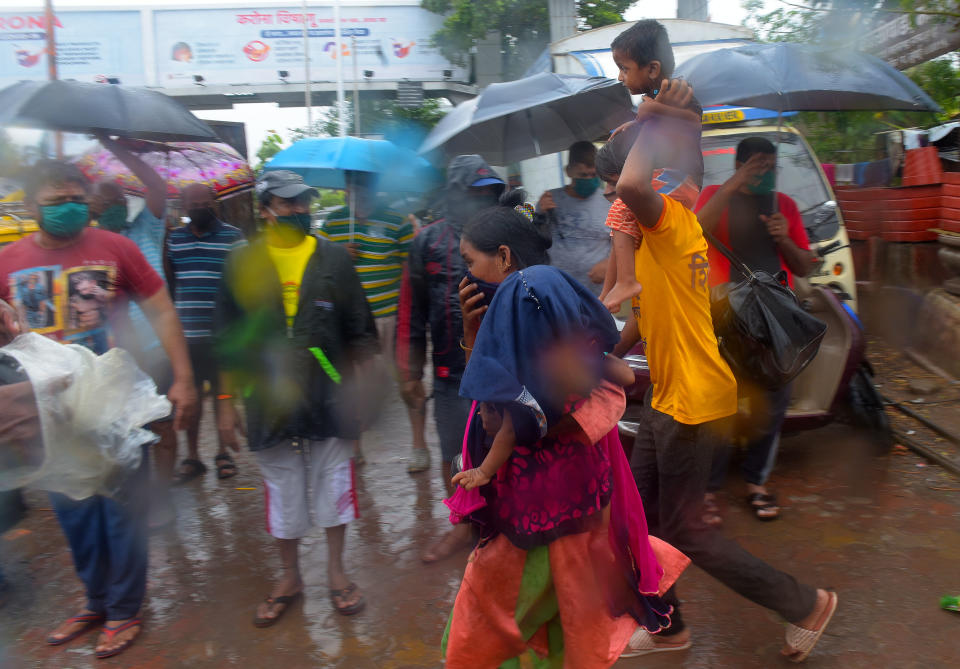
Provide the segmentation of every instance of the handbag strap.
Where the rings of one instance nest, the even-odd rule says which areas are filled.
[[[752,280],[756,279],[755,273],[730,249],[711,233],[704,229],[703,234],[707,241],[712,245],[723,255],[729,260],[731,264],[737,268],[743,276]]]

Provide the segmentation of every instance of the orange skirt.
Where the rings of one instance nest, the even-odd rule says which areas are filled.
[[[516,547],[502,534],[473,552],[465,572],[444,640],[447,669],[493,669],[499,667],[527,667],[593,669],[611,667],[618,659],[638,624],[630,615],[612,618],[604,595],[606,585],[598,580],[597,555],[609,555],[610,570],[617,569],[608,538],[609,507],[589,532],[565,536],[545,546],[526,551]]]

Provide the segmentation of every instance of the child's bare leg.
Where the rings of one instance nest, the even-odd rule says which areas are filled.
[[[614,230],[613,237],[613,252],[616,262],[616,282],[603,301],[605,306],[613,313],[619,312],[623,302],[631,299],[641,292],[642,287],[636,279],[635,264],[636,243],[632,236],[624,232]]]
[[[612,247],[608,260],[602,291],[599,298],[603,302],[606,297],[615,285],[617,273],[616,258],[615,254]]]

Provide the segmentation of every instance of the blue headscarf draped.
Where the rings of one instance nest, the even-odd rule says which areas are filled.
[[[598,373],[602,362],[602,353],[611,351],[619,340],[619,334],[612,316],[597,298],[568,274],[554,267],[539,265],[515,272],[501,283],[484,317],[460,387],[461,396],[478,401],[509,405],[513,403],[526,406],[537,418],[541,438],[547,427],[564,414],[564,407],[552,404],[538,361],[544,346],[568,336],[585,335],[596,342]]]

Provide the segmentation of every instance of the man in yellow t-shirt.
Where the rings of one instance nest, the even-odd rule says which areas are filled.
[[[323,527],[327,538],[329,591],[334,608],[342,615],[355,615],[366,605],[361,591],[348,577],[344,563],[345,529],[359,515],[352,448],[361,428],[355,401],[358,371],[380,354],[375,323],[348,250],[310,235],[310,202],[318,193],[291,171],[266,172],[255,187],[265,225],[263,234],[247,246],[232,251],[225,266],[217,308],[217,349],[222,362],[221,393],[218,397],[218,429],[225,444],[237,450],[240,417],[233,403],[242,396],[246,407],[246,440],[264,478],[267,531],[276,539],[283,569],[268,598],[259,604],[252,623],[259,628],[275,624],[304,588],[298,557],[299,541],[315,527]]]
[[[715,448],[727,444],[730,419],[737,411],[736,381],[719,352],[710,314],[707,244],[695,214],[675,200],[655,192],[651,186],[652,158],[668,147],[675,151],[699,151],[698,133],[686,125],[700,120],[680,121],[673,117],[657,116],[643,125],[621,171],[616,193],[638,219],[643,240],[636,257],[636,274],[642,290],[634,302],[638,328],[632,326],[615,352],[621,354],[641,336],[645,339],[652,384],[647,396],[630,463],[645,507],[650,533],[670,543],[689,556],[696,565],[743,596],[782,615],[790,623],[783,654],[796,661],[804,659],[819,639],[836,607],[836,595],[800,583],[756,557],[702,521],[702,508]],[[653,637],[639,627],[629,642],[625,657],[689,647],[691,633],[684,625],[674,587],[663,598],[674,607],[671,628]],[[685,82],[672,81],[664,84],[656,102],[684,110],[693,94]]]

